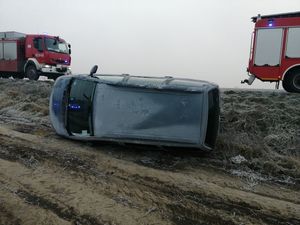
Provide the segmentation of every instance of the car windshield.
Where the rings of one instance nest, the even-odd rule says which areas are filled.
[[[47,50],[49,51],[53,51],[55,52],[68,54],[69,51],[68,50],[67,44],[63,41],[53,38],[45,38],[45,45]]]
[[[71,86],[68,103],[67,112],[67,128],[69,133],[73,135],[80,135],[82,136],[93,135],[92,126],[92,104],[94,92],[96,84],[92,81],[82,80],[78,79],[74,79],[71,84]]]

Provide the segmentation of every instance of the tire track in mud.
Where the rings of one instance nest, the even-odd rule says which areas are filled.
[[[166,208],[171,210],[172,220],[178,224],[200,224],[199,220],[207,223],[209,220],[213,224],[241,224],[237,221],[232,221],[224,219],[226,216],[231,217],[232,213],[237,216],[243,217],[255,224],[261,220],[262,221],[267,224],[278,224],[283,225],[296,224],[300,224],[300,219],[292,217],[283,218],[282,215],[273,215],[275,212],[264,212],[262,207],[251,205],[245,202],[237,202],[229,199],[219,198],[217,196],[196,192],[182,190],[179,188],[165,183],[150,177],[141,177],[136,174],[135,179],[130,179],[131,182],[148,187],[147,190],[151,189],[157,196],[167,196],[170,200],[170,202],[178,202],[180,204],[167,204]],[[204,214],[201,213],[201,206],[208,207],[208,211],[212,210],[212,212]],[[215,211],[223,211],[223,215],[221,216],[216,215]],[[191,218],[197,218],[190,223]],[[184,212],[184,216],[175,216],[183,214],[181,213]],[[182,200],[179,202],[178,201],[178,197]],[[119,177],[120,179],[124,179],[124,177]],[[252,217],[255,216],[255,219]]]
[[[87,214],[81,215],[77,212],[75,210],[73,207],[62,208],[56,203],[54,203],[47,199],[40,196],[38,196],[24,190],[20,189],[16,191],[16,195],[23,199],[28,204],[34,205],[42,208],[51,211],[59,217],[70,222],[71,222],[76,225],[110,225],[111,223],[104,221],[99,222],[99,219]]]
[[[107,176],[113,174],[110,172],[103,172],[96,169],[92,159],[87,159],[84,157],[80,158],[73,154],[62,151],[59,151],[63,149],[46,149],[41,146],[37,147],[32,143],[22,140],[23,146],[19,142],[18,138],[12,138],[6,135],[0,135],[0,142],[5,143],[0,146],[0,158],[21,164],[34,171],[38,167],[42,167],[49,171],[43,164],[47,164],[47,166],[58,167],[56,170],[61,170],[77,179],[77,178],[81,179],[81,183],[85,183],[89,180],[97,180],[97,186],[105,179],[104,183],[107,183]],[[77,219],[78,224],[111,224],[108,222],[95,222],[100,216],[95,217],[88,215],[78,216],[75,212],[73,206],[68,206],[66,210],[62,203],[62,202],[52,198],[44,198],[35,194],[35,190],[27,191],[23,189],[19,189],[17,193],[20,197],[24,197],[27,202],[40,207],[51,210],[59,216],[69,219]],[[124,205],[124,202],[120,202],[118,193],[112,193],[108,191],[109,187],[100,188],[106,192],[104,193],[117,203]],[[38,165],[34,165],[34,163],[30,163],[30,159],[34,158],[38,163]],[[90,223],[79,223],[86,220]],[[78,173],[72,173],[72,171],[76,171]],[[127,202],[124,206],[128,206]],[[113,224],[117,224],[114,221]]]
[[[49,168],[45,171],[47,167],[39,168],[33,172],[29,168],[23,169],[25,167],[15,162],[6,162],[0,160],[1,171],[6,167],[8,172],[0,173],[1,180],[8,180],[8,190],[10,190],[27,204],[51,211],[60,218],[65,219],[77,225],[82,224],[111,224],[115,225],[120,224],[147,224],[146,222],[150,217],[152,221],[160,221],[160,224],[171,224],[160,220],[162,219],[146,213],[144,209],[128,204],[124,204],[115,198],[107,197],[98,184],[91,185],[78,177],[73,177],[66,174],[57,174],[58,168],[53,169]],[[119,213],[125,217],[115,218]],[[14,177],[13,181],[9,177]],[[96,190],[98,186],[101,190]],[[30,182],[27,178],[31,178]]]
[[[65,169],[71,169],[78,172],[84,172],[96,176],[101,176],[101,177],[105,176],[105,173],[100,172],[94,169],[95,165],[92,158],[85,160],[71,153],[67,154],[61,151],[53,149],[39,149],[38,146],[34,147],[27,146],[21,143],[17,143],[17,140],[13,139],[9,137],[4,137],[0,135],[0,142],[4,143],[0,145],[0,158],[2,158],[11,161],[17,161],[22,164],[28,167],[34,168],[37,164],[42,163],[49,160]],[[31,146],[33,144],[27,143]]]
[[[52,202],[47,199],[37,195],[33,192],[29,192],[23,189],[14,190],[9,188],[7,183],[0,181],[0,185],[6,186],[5,190],[9,192],[20,198],[20,200],[27,204],[41,208],[50,211],[62,219],[70,222],[75,225],[110,225],[109,221],[99,221],[99,217],[96,218],[90,215],[86,214],[81,215],[72,207],[64,207],[60,206],[56,203]],[[22,224],[21,220],[14,218],[14,215],[9,212],[9,210],[4,207],[0,204],[0,224],[8,225],[8,222],[2,223],[1,220],[7,219],[5,221],[12,221],[9,224],[17,225]]]
[[[21,220],[19,219],[14,218],[14,215],[10,214],[12,213],[8,211],[1,203],[0,201],[0,224],[7,225],[21,225]]]
[[[174,223],[179,225],[188,224],[201,224],[200,221],[213,224],[239,224],[232,215],[232,213],[244,221],[263,222],[267,224],[288,224],[291,222],[295,224],[300,223],[300,220],[296,218],[283,218],[279,215],[274,217],[267,212],[263,212],[260,207],[255,207],[243,202],[236,202],[217,198],[217,196],[209,196],[202,193],[184,191],[177,187],[165,183],[151,177],[143,177],[136,175],[132,177],[125,171],[117,171],[116,167],[112,169],[116,174],[109,173],[109,178],[106,182],[123,183],[128,187],[128,191],[122,193],[135,202],[139,202],[141,197],[134,199],[132,193],[136,191],[147,192],[151,192],[156,198],[149,199],[145,198],[143,202],[151,202],[159,208],[163,217],[169,219]],[[58,150],[48,150],[15,145],[14,146],[9,145],[7,146],[3,145],[0,153],[0,157],[7,160],[16,161],[28,167],[24,159],[30,159],[32,156],[42,163],[49,160],[61,167],[69,166],[68,168],[89,176],[93,176],[99,179],[108,178],[103,171],[99,171],[96,164],[91,160],[85,160],[84,157],[78,158],[74,153],[66,154]],[[18,190],[19,195],[29,199],[32,204],[38,204],[42,203],[40,207],[50,208],[59,215],[68,219],[75,219],[83,221],[87,217],[78,217],[74,210],[71,208],[64,212],[58,204],[32,194],[23,190]],[[104,193],[112,198],[117,194],[118,190],[109,189],[111,191]],[[13,142],[7,137],[0,136],[1,143],[4,139],[9,143]],[[91,219],[90,222],[91,225],[95,221],[93,217],[86,216]],[[181,202],[178,202],[178,195],[181,198]],[[168,199],[163,202],[159,200],[166,198]],[[250,215],[255,216],[255,219],[248,216]],[[217,210],[221,216],[216,215]]]

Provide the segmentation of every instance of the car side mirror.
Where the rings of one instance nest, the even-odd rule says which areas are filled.
[[[69,54],[71,54],[71,44],[68,43]]]
[[[90,76],[92,76],[97,72],[98,66],[99,65],[94,65],[91,70],[90,72]]]

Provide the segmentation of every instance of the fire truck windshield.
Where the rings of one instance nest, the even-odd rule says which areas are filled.
[[[61,53],[68,54],[69,52],[67,45],[65,42],[57,40],[58,39],[50,38],[45,38],[45,44],[46,48],[48,51],[52,51]]]

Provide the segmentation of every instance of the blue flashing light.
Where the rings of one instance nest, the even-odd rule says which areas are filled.
[[[81,108],[80,105],[76,104],[70,104],[68,105],[69,109],[75,110],[79,110]]]
[[[271,20],[268,20],[268,27],[273,27],[274,25],[273,21],[274,23],[273,19],[269,19]]]

